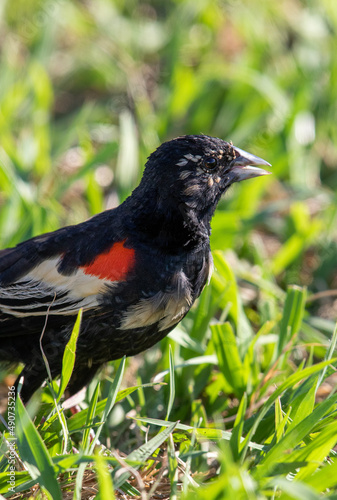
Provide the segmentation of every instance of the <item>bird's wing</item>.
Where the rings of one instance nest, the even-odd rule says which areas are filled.
[[[124,280],[134,263],[134,250],[124,246],[125,241],[116,241],[102,252],[95,255],[87,253],[84,258],[77,259],[76,266],[72,257],[75,250],[70,248],[67,242],[67,250],[51,255],[50,248],[47,252],[39,251],[39,239],[31,239],[15,248],[0,251],[0,312],[18,317],[37,316],[48,314],[57,315],[68,315],[77,314],[79,309],[89,310],[99,307],[99,296],[107,290],[107,284],[111,288],[119,282]]]

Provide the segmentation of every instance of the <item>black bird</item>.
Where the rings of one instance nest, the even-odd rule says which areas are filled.
[[[77,345],[75,367],[68,386],[69,393],[74,394],[87,384],[104,362],[136,354],[150,347],[167,335],[185,316],[209,279],[212,271],[212,259],[209,240],[211,218],[222,195],[233,183],[269,173],[255,166],[270,164],[220,139],[202,135],[179,137],[163,144],[149,156],[140,184],[120,206],[103,212],[82,223],[35,237],[12,248],[0,250],[0,362],[15,363],[21,362],[25,365],[21,374],[24,378],[21,396],[26,402],[46,378],[47,374],[40,347],[40,338],[43,331],[41,343],[54,378],[61,373],[63,351],[72,331],[78,311],[83,307],[83,319]]]

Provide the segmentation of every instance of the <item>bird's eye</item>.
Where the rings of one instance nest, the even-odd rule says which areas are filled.
[[[204,160],[204,165],[208,170],[212,170],[217,166],[217,162],[216,158],[212,157],[206,157]]]

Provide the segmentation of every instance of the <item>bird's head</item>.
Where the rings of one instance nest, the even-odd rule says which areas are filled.
[[[188,135],[176,138],[161,145],[149,156],[140,187],[139,198],[151,204],[151,218],[158,218],[158,224],[164,223],[165,215],[168,223],[176,224],[177,232],[179,223],[179,213],[183,215],[185,231],[188,225],[192,233],[198,225],[201,231],[203,225],[209,234],[209,223],[221,196],[233,183],[270,173],[256,166],[270,166],[270,164],[262,159],[244,151],[221,139],[203,135]],[[148,193],[144,197],[144,190]]]
[[[144,181],[156,184],[159,188],[159,197],[170,198],[184,203],[192,208],[199,209],[212,208],[218,202],[221,196],[233,183],[270,173],[256,166],[271,166],[267,161],[244,151],[223,140],[203,135],[192,135],[179,137],[164,143],[149,157],[144,174]]]

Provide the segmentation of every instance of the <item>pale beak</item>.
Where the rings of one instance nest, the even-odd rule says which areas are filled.
[[[272,173],[256,166],[266,166],[270,167],[272,165],[264,160],[260,158],[237,147],[232,147],[239,155],[231,164],[230,172],[231,182],[239,182],[248,179],[256,177],[266,175]]]

